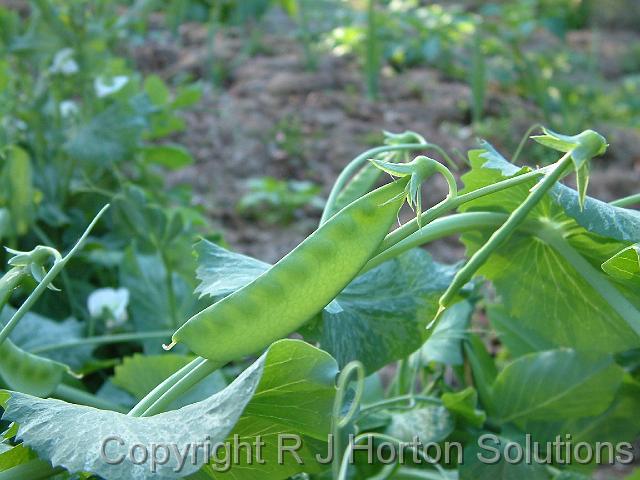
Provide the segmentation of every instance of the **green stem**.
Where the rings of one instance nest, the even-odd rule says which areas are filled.
[[[166,379],[145,396],[128,414],[131,416],[149,416],[160,412],[181,395],[222,366],[202,357],[198,357]]]
[[[578,273],[588,282],[627,323],[636,334],[640,337],[640,313],[611,283],[604,274],[595,268],[567,242],[560,232],[551,228],[542,228],[537,232],[537,236],[549,245],[567,260]]]
[[[638,204],[640,204],[640,193],[635,194],[615,200],[609,203],[612,205],[619,207],[626,207]]]
[[[0,480],[43,480],[64,472],[64,469],[60,467],[56,468],[53,468],[50,463],[44,461],[37,458],[0,472]]]
[[[139,416],[151,416],[163,412],[177,399],[222,366],[220,363],[216,363],[210,360],[206,359],[179,379],[167,388],[165,392],[145,409]]]
[[[100,409],[114,411],[122,413],[126,413],[125,409],[118,405],[89,393],[64,384],[59,384],[56,388],[53,396],[71,403],[89,406]]]
[[[57,275],[61,272],[68,262],[79,250],[82,246],[82,244],[100,218],[109,207],[111,205],[107,204],[98,213],[75,245],[66,256],[55,263],[23,304],[18,309],[9,321],[0,332],[0,345],[6,339],[18,323],[31,308],[52,282]]]
[[[65,294],[73,315],[77,318],[82,318],[82,310],[78,304],[72,290],[70,280],[65,270],[63,270],[60,274],[62,281]],[[53,243],[46,233],[35,223],[32,226],[33,231],[40,240],[39,241],[49,245],[53,245]]]
[[[512,233],[526,218],[531,211],[554,185],[567,174],[572,162],[571,151],[562,157],[554,166],[553,170],[545,176],[541,182],[535,185],[525,201],[516,208],[509,216],[508,220],[492,234],[485,244],[476,251],[468,261],[456,274],[452,282],[440,299],[440,313],[450,304],[459,291],[475,274],[488,258]],[[436,315],[433,324],[440,316]]]
[[[516,164],[517,160],[519,157],[523,149],[526,142],[533,131],[542,127],[541,123],[535,123],[529,127],[525,133],[522,137],[518,145],[516,150],[512,156],[511,163]]]
[[[96,345],[111,344],[123,342],[132,342],[134,341],[169,337],[173,334],[174,330],[159,331],[135,333],[116,334],[83,338],[66,342],[59,343],[40,346],[29,351],[34,354],[40,354],[45,352],[89,345]]]
[[[441,405],[440,399],[431,396],[408,394],[382,400],[362,407],[359,412],[359,416],[362,416],[374,411],[386,408],[394,405],[398,403],[410,402],[409,406],[413,407],[416,402],[430,403],[436,405]]]
[[[165,267],[165,282],[168,295],[169,311],[174,328],[178,329],[179,325],[179,317],[178,313],[176,296],[173,281],[173,270],[171,266],[170,261],[163,251],[161,257]]]
[[[505,220],[506,215],[501,213],[485,212],[469,212],[440,218],[433,221],[412,234],[373,257],[365,266],[360,274],[364,273],[397,256],[409,250],[429,242],[456,234],[479,229],[491,226],[499,225]]]
[[[332,464],[333,478],[337,478],[339,474],[340,461],[339,460],[342,453],[341,442],[341,432],[349,423],[356,414],[364,392],[364,384],[365,372],[362,363],[358,361],[352,361],[343,368],[338,378],[336,396],[334,400],[331,427],[331,431],[333,442],[333,460]],[[356,375],[356,391],[349,410],[344,416],[341,415],[344,402],[353,371]]]

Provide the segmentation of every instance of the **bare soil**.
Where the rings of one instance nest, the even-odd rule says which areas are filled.
[[[289,251],[315,228],[320,212],[306,209],[289,225],[270,225],[242,218],[235,206],[247,190],[247,179],[269,175],[279,179],[311,180],[321,185],[326,195],[341,169],[355,156],[367,149],[380,144],[383,130],[398,132],[411,129],[450,152],[464,152],[477,145],[470,123],[470,91],[467,85],[441,76],[436,70],[418,67],[399,74],[383,72],[381,100],[373,102],[366,99],[361,72],[355,58],[321,55],[316,71],[307,70],[302,48],[285,30],[262,34],[258,53],[246,55],[246,39],[241,32],[216,35],[212,49],[207,47],[207,31],[197,23],[182,26],[179,42],[161,41],[147,43],[134,53],[139,65],[144,70],[157,72],[169,79],[187,73],[212,85],[205,71],[212,61],[224,67],[224,87],[207,87],[203,101],[187,115],[188,129],[176,139],[189,148],[197,160],[196,164],[172,176],[171,182],[187,182],[195,187],[196,201],[205,206],[214,224],[233,248],[271,263]],[[589,194],[606,200],[636,192],[640,183],[640,136],[637,130],[597,125],[608,137],[612,145],[607,156],[594,170]],[[511,111],[531,112],[531,117],[519,115],[509,124],[514,138],[518,139],[537,117],[535,108],[518,98],[491,91],[487,103],[488,115],[503,116]],[[603,72],[610,77],[619,75],[625,46],[639,35],[627,32],[601,35]],[[447,241],[431,246],[438,259],[449,261],[459,258],[461,251],[457,242]],[[576,48],[589,48],[589,32],[573,32],[567,41]],[[427,196],[433,201],[441,199],[446,192],[443,184],[436,182],[428,187]],[[499,132],[498,138],[487,138],[508,154],[510,149],[500,143],[506,132]]]

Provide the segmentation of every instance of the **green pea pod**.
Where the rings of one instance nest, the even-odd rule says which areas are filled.
[[[38,356],[23,350],[16,346],[11,340],[7,339],[0,346],[0,376],[10,389],[45,398],[51,395],[62,381],[65,373],[69,372],[69,368],[65,365],[43,357]]]
[[[24,351],[7,338],[0,345],[0,376],[10,389],[28,393],[35,396],[44,397],[50,396],[62,381],[64,374],[70,370],[66,365]],[[14,267],[5,274],[0,280],[0,311],[7,302],[13,290],[18,287],[27,274],[24,268]]]
[[[334,208],[335,213],[345,207],[358,198],[366,194],[374,185],[383,172],[370,163],[367,163],[359,170],[339,194],[336,200]],[[390,161],[393,155],[389,155],[384,158]]]
[[[259,351],[278,339],[285,337],[298,329],[335,298],[338,294],[360,271],[377,249],[397,217],[397,213],[404,200],[404,191],[408,181],[408,177],[379,188],[360,198],[333,216],[292,251],[262,275],[241,289],[197,314],[176,331],[172,338],[173,343],[185,343],[194,353],[214,361],[224,363]]]

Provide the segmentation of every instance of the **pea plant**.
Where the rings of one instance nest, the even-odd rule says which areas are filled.
[[[0,305],[4,306],[0,334],[0,403],[3,409],[0,454],[0,480],[53,478],[328,479],[584,479],[607,463],[631,463],[633,442],[640,433],[640,280],[640,215],[630,207],[640,200],[638,195],[607,203],[587,196],[590,165],[609,146],[601,135],[591,129],[571,137],[545,129],[532,139],[559,154],[556,162],[539,169],[515,166],[486,141],[468,153],[470,169],[462,175],[462,189],[440,149],[413,132],[386,135],[386,143],[355,158],[340,174],[329,196],[318,228],[273,266],[204,240],[196,244],[198,288],[203,307],[193,316],[181,318],[173,331],[141,330],[137,335],[70,336],[64,341],[31,310],[46,289],[57,289],[56,276],[88,245],[105,206],[65,257],[48,245],[25,252],[10,250],[9,269],[0,280]],[[460,234],[468,258],[454,265],[439,264],[421,245]],[[448,184],[448,195],[436,203],[423,201],[423,183],[436,175]],[[120,348],[110,363],[95,352],[106,345]],[[396,228],[404,203],[414,210],[413,218]],[[143,343],[144,355],[123,347],[134,341]],[[535,462],[522,460],[534,441]],[[148,348],[170,338],[164,353]],[[575,178],[576,190],[560,182],[568,176]],[[15,291],[27,297],[15,310]],[[434,151],[444,163],[424,155]]]

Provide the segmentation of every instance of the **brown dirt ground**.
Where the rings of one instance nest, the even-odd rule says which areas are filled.
[[[421,68],[383,76],[381,101],[372,102],[365,98],[360,70],[352,58],[321,55],[317,71],[307,71],[301,46],[284,33],[267,33],[262,36],[260,52],[253,56],[243,55],[244,38],[237,32],[215,37],[214,58],[226,68],[225,88],[207,88],[203,100],[187,115],[188,129],[176,139],[191,150],[197,161],[194,165],[172,176],[171,182],[186,182],[194,185],[197,202],[205,206],[214,223],[233,248],[266,261],[273,262],[289,251],[314,229],[319,215],[317,211],[304,211],[289,225],[268,225],[243,218],[237,213],[236,204],[246,192],[248,179],[267,175],[282,179],[310,180],[321,185],[326,194],[340,171],[355,155],[380,143],[382,129],[396,132],[412,129],[449,152],[464,151],[475,146],[474,134],[469,124],[469,89],[466,84],[443,78],[436,70]],[[182,27],[180,42],[158,41],[148,43],[134,52],[140,67],[170,79],[186,72],[199,79],[209,58],[205,45],[207,33],[201,25],[187,24]],[[613,128],[601,126],[612,144],[604,166],[594,172],[589,193],[606,200],[636,191],[640,180],[640,134],[632,129]],[[616,75],[616,59],[630,36],[627,32],[605,35],[603,64],[608,75]],[[535,109],[522,100],[490,92],[487,104],[488,115],[498,115],[513,108],[535,115]],[[461,252],[455,242],[441,242],[431,247],[438,258],[448,261],[458,258]],[[519,138],[529,125],[526,117],[514,119],[512,126],[514,138]],[[428,197],[436,202],[445,194],[444,185],[437,181],[429,187]],[[589,44],[584,32],[577,32],[568,39],[576,48]]]

